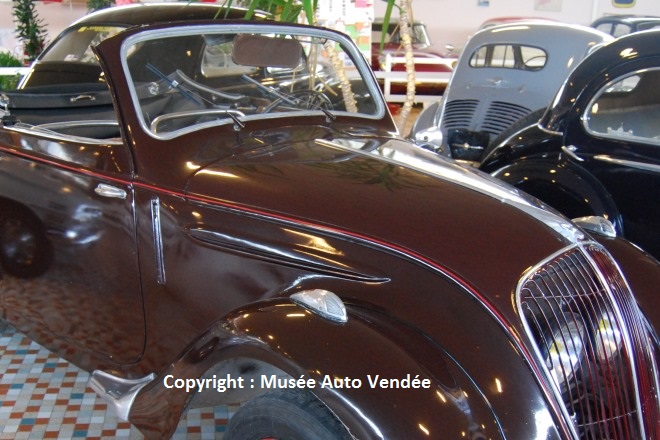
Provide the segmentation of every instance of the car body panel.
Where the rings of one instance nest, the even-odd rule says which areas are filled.
[[[426,126],[416,125],[411,135],[420,143],[431,142],[440,153],[462,159],[459,150],[465,145],[481,149],[482,154],[491,142],[517,121],[534,112],[547,106],[566,76],[592,49],[612,38],[605,34],[586,27],[547,22],[515,22],[485,29],[475,34],[469,41],[461,55],[442,101],[441,107],[434,117],[434,124]],[[457,153],[450,151],[453,146]]]
[[[22,145],[10,155],[3,155],[0,167],[3,206],[12,211],[20,212],[14,204],[3,204],[10,200],[19,203],[48,225],[44,232],[53,247],[44,247],[38,251],[48,255],[44,266],[34,266],[35,273],[23,273],[28,277],[39,277],[39,282],[33,283],[28,296],[20,283],[3,291],[8,320],[18,322],[39,334],[52,334],[56,339],[64,338],[70,343],[80,344],[84,349],[98,351],[103,357],[124,363],[134,362],[142,355],[144,343],[143,303],[139,295],[140,287],[133,206],[133,192],[130,184],[121,184],[116,181],[128,180],[132,173],[129,153],[124,144],[70,144],[52,141],[49,137],[15,132],[10,140],[6,131],[2,135],[2,145]],[[105,197],[98,192],[105,184],[124,191],[124,198]],[[107,248],[112,248],[123,257],[115,262]],[[119,310],[134,317],[130,320],[117,319]],[[72,308],[79,308],[82,313],[71,315],[65,312]],[[65,259],[68,264],[55,264]],[[27,315],[17,310],[31,311]]]
[[[484,170],[502,177],[510,166],[517,167],[519,176],[526,175],[526,186],[548,179],[548,170],[575,169],[584,177],[569,183],[552,178],[557,191],[573,192],[585,200],[574,207],[563,197],[547,202],[571,216],[587,215],[595,211],[614,220],[623,235],[655,256],[660,256],[660,240],[658,219],[660,207],[653,196],[660,190],[660,172],[655,128],[654,109],[658,101],[654,83],[660,75],[657,67],[660,60],[651,31],[646,31],[639,37],[626,37],[621,41],[611,43],[594,53],[571,75],[550,107],[540,120],[540,127],[532,126],[522,130],[503,145],[496,147],[480,166]],[[527,167],[527,163],[538,163],[534,171]],[[544,199],[543,194],[534,194]]]
[[[1,314],[32,337],[92,373],[94,389],[149,438],[170,437],[184,411],[193,405],[246,402],[266,390],[234,389],[226,395],[173,388],[168,380],[212,379],[219,373],[250,380],[273,375],[284,380],[360,377],[363,387],[297,387],[297,392],[312,394],[351,438],[426,438],[440,432],[499,438],[570,438],[576,431],[539,345],[536,334],[528,329],[518,304],[522,282],[559,255],[594,256],[582,266],[592,283],[614,280],[595,289],[597,300],[625,305],[630,314],[618,321],[638,330],[642,316],[615,263],[583,230],[523,193],[477,170],[469,170],[400,138],[367,62],[346,35],[326,29],[273,23],[219,20],[134,27],[102,41],[95,48],[112,97],[120,139],[92,139],[63,133],[63,122],[34,126],[6,115],[0,130],[0,162],[22,160],[21,168],[0,168],[8,182],[20,179],[12,173],[47,166],[54,175],[66,174],[87,189],[101,179],[105,185],[94,193],[103,215],[86,220],[90,230],[107,228],[118,244],[92,241],[89,252],[80,255],[56,246],[51,270],[30,278],[7,274],[0,281]],[[115,338],[116,347],[132,347],[122,357],[102,344],[79,344],[76,328],[45,336],[38,321],[30,321],[29,286],[55,274],[55,269],[108,262],[107,274],[130,267],[115,278],[140,285],[125,286],[134,306],[120,311],[90,288],[91,303],[122,322],[114,332],[135,326],[130,335],[108,332],[104,321],[87,319],[86,332]],[[624,360],[624,346],[636,355],[620,365],[640,382],[622,378],[633,397],[625,402],[641,409],[628,416],[635,432],[651,432],[657,411],[654,372],[637,366],[655,365],[658,347],[647,342],[656,322],[610,355]],[[334,65],[293,64],[329,41],[351,60],[350,84],[333,82]],[[203,75],[204,49],[241,47],[239,41],[256,43],[215,73],[228,78],[226,84]],[[354,109],[336,97],[322,107],[290,95],[306,86],[344,98],[346,88],[359,87]],[[365,374],[397,379],[409,374],[430,381],[428,389],[369,388]],[[32,210],[48,231],[52,220],[38,217],[47,203],[28,191],[6,193],[13,207],[33,198]],[[335,299],[347,312],[339,318],[315,303],[300,301],[323,294]],[[76,187],[68,190],[70,206],[84,206],[90,194]],[[41,311],[59,322],[79,310],[74,306]],[[17,308],[11,299],[13,285],[20,285],[28,296]],[[272,84],[252,80],[260,69],[270,69]],[[644,289],[646,307],[657,305],[658,298]],[[0,210],[0,229],[7,230],[6,210]],[[191,48],[189,59],[177,55],[184,44]],[[182,123],[163,131],[159,121]],[[272,57],[275,45],[290,56]],[[72,125],[94,125],[100,121],[72,121]],[[569,298],[580,290],[572,287],[563,291]],[[214,52],[225,63],[229,51]],[[327,82],[313,83],[316,71]],[[171,119],[158,119],[158,107]],[[304,73],[302,82],[286,77]],[[159,60],[141,62],[157,52]],[[89,154],[95,161],[76,163]]]

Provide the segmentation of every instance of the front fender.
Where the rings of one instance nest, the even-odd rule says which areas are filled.
[[[660,262],[652,256],[627,240],[618,237],[614,238],[595,235],[594,237],[612,254],[625,275],[627,281],[642,311],[647,318],[652,328],[656,344],[660,350],[660,295],[658,295],[658,287],[660,283]]]
[[[355,438],[364,439],[400,438],[419,439],[441,436],[449,438],[505,438],[499,416],[519,421],[520,414],[496,414],[484,391],[454,359],[426,335],[375,311],[348,305],[349,318],[345,324],[333,323],[283,298],[241,309],[219,322],[189,348],[181,359],[173,364],[140,392],[128,418],[148,437],[169,436],[175,429],[180,415],[196,393],[165,386],[164,380],[186,379],[209,378],[208,371],[217,371],[243,378],[243,385],[248,392],[265,392],[274,387],[290,387],[292,382],[273,382],[273,376],[303,380],[292,386],[313,393],[334,412]],[[512,408],[511,398],[526,406],[538,400],[538,388],[528,371],[524,378],[512,373],[510,377],[498,377],[486,386],[493,388],[500,382],[518,390],[507,395],[500,389],[500,407]],[[506,337],[493,335],[488,345],[505,347],[500,359],[479,359],[480,364],[494,362],[493,371],[505,370],[511,356],[518,357]],[[552,419],[544,405],[530,409],[530,415],[546,421]],[[532,431],[547,430],[547,438],[554,438],[557,432],[549,425],[523,428]],[[232,373],[217,367],[237,360],[246,360]],[[249,365],[266,365],[270,368],[261,374],[250,371]],[[392,388],[392,379],[407,379],[406,387]],[[511,426],[512,432],[522,428]]]
[[[550,206],[560,211],[570,218],[575,218],[588,215],[594,215],[603,217],[611,221],[615,227],[618,234],[623,235],[623,229],[621,215],[613,199],[604,186],[591,174],[587,170],[572,162],[562,160],[555,156],[528,158],[516,161],[491,173],[491,175],[512,185],[540,199]]]

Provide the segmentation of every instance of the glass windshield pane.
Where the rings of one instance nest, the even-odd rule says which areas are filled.
[[[42,55],[42,60],[47,61],[58,61],[79,62],[93,64],[99,64],[92,50],[93,46],[125,29],[124,27],[110,26],[82,26],[84,27],[75,28],[65,34],[51,46],[47,52]]]
[[[356,114],[374,116],[383,109],[372,96],[377,87],[369,75],[366,79],[355,66],[352,56],[359,56],[357,52],[345,51],[339,42],[303,34],[280,34],[236,33],[235,26],[232,32],[218,32],[215,27],[213,32],[195,33],[191,30],[183,30],[178,33],[151,33],[152,37],[138,39],[124,49],[129,78],[134,87],[134,96],[145,126],[152,133],[161,137],[169,137],[211,125],[226,124],[238,124],[256,118],[269,118],[301,114],[324,114],[330,118],[340,114]]]

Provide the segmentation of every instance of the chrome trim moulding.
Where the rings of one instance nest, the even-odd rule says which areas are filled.
[[[141,389],[155,379],[156,375],[152,373],[142,378],[136,379],[128,379],[117,377],[100,370],[94,370],[91,375],[88,384],[105,402],[115,410],[119,418],[124,421],[128,421],[129,417],[130,411],[137,395]]]
[[[157,274],[157,283],[163,285],[166,281],[166,275],[165,271],[163,247],[161,224],[160,203],[159,198],[155,197],[151,200],[152,227],[153,233],[155,259]]]
[[[660,165],[653,164],[642,162],[634,161],[619,159],[614,158],[608,155],[596,155],[593,159],[617,165],[649,171],[657,173],[660,173]]]

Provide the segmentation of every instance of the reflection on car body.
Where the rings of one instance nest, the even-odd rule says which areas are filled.
[[[495,146],[481,164],[481,168],[538,197],[571,217],[596,214],[609,218],[620,233],[658,258],[660,254],[660,206],[656,198],[660,188],[660,157],[658,153],[660,134],[657,122],[660,117],[660,72],[654,40],[659,34],[655,31],[647,31],[638,36],[622,37],[623,41],[604,46],[586,59],[567,80],[564,86],[537,126],[537,121],[522,127],[501,145]]]
[[[169,438],[188,407],[241,403],[222,438],[374,439],[483,438],[658,438],[658,368],[660,308],[655,285],[660,281],[659,264],[622,239],[589,233],[522,192],[475,169],[467,169],[400,138],[368,63],[348,36],[327,29],[265,21],[238,20],[243,11],[230,9],[226,18],[133,26],[94,46],[112,106],[112,119],[77,119],[91,100],[68,102],[78,110],[50,121],[29,122],[30,112],[6,114],[0,129],[0,177],[12,184],[36,170],[31,189],[0,184],[0,239],[26,243],[44,239],[50,246],[48,264],[30,273],[6,272],[0,283],[1,318],[91,374],[91,387],[148,438]],[[85,243],[57,239],[50,208],[53,202],[98,233]],[[27,245],[17,263],[30,270],[38,259]],[[114,16],[152,10],[152,4],[107,11]],[[156,11],[177,14],[188,9],[162,4]],[[222,6],[188,4],[224,12]],[[15,253],[5,252],[2,267]]]

